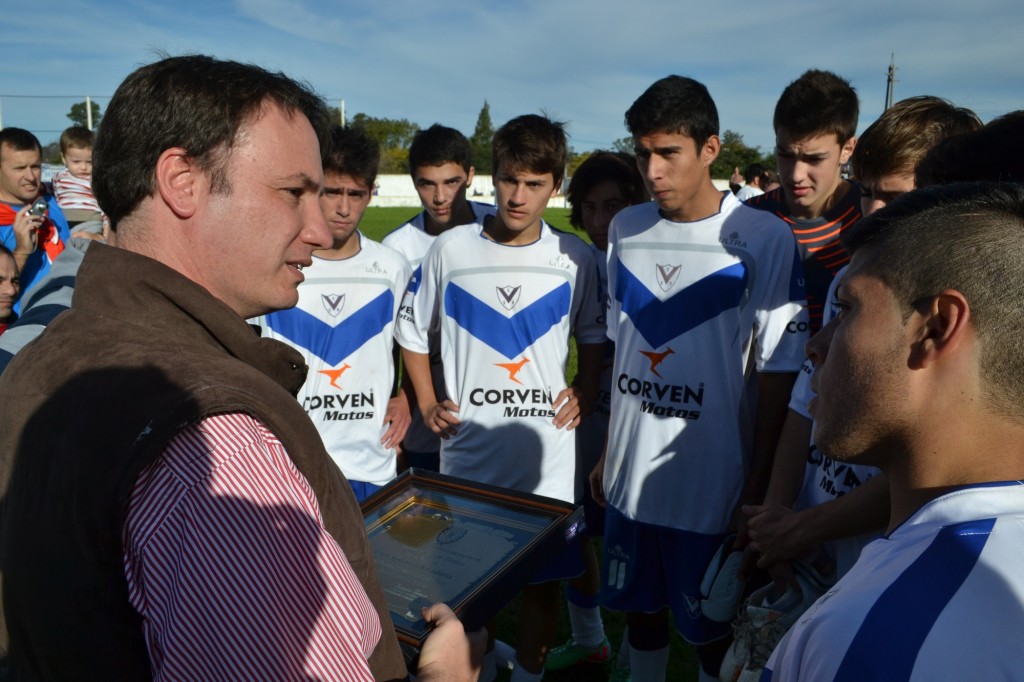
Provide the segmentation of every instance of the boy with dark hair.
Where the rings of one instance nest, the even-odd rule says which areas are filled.
[[[916,171],[916,182],[920,187],[957,182],[978,180],[1024,182],[1024,110],[1017,110],[994,119],[977,131],[948,139],[931,150],[919,164]]]
[[[102,213],[91,189],[93,132],[83,126],[72,126],[63,131],[60,138],[61,156],[67,170],[58,173],[53,179],[53,186],[56,197],[67,219],[70,227],[76,227],[79,223],[102,220]]]
[[[681,636],[698,646],[701,680],[716,677],[729,626],[701,614],[701,581],[711,559],[735,525],[739,503],[759,500],[795,371],[801,362],[806,315],[794,240],[783,221],[743,205],[731,192],[719,192],[711,182],[710,168],[720,149],[717,109],[705,86],[690,78],[670,76],[654,83],[626,112],[626,123],[633,137],[639,168],[654,202],[624,209],[611,222],[608,258],[608,337],[616,344],[610,427],[606,454],[591,476],[594,497],[607,502],[603,600],[607,607],[627,612],[630,666],[633,680],[663,680],[668,657],[670,610]],[[755,415],[746,404],[746,375],[757,367],[760,393]]]
[[[781,188],[747,200],[749,205],[775,214],[789,223],[799,245],[803,263],[811,334],[820,328],[827,289],[834,275],[848,260],[840,241],[840,234],[860,217],[860,191],[856,184],[842,179],[841,171],[853,152],[859,108],[856,92],[846,80],[828,71],[809,70],[787,86],[780,97],[774,113],[773,123],[776,135],[776,152]]]
[[[744,201],[764,193],[764,187],[767,185],[764,165],[755,162],[748,165],[744,174],[745,185],[736,192],[737,199]]]
[[[41,146],[37,138],[30,131],[14,127],[0,129],[0,243],[12,252],[21,277],[21,291],[26,292],[49,271],[51,264],[64,249],[65,244],[70,237],[67,222],[55,198],[45,193],[45,188],[41,181]],[[40,210],[32,210],[38,199],[43,199]],[[15,312],[20,312],[20,301],[15,304]]]
[[[575,502],[575,428],[594,405],[603,353],[604,329],[597,287],[597,269],[592,252],[579,237],[550,228],[541,217],[561,181],[567,147],[563,126],[543,116],[527,115],[509,121],[496,132],[493,142],[497,215],[444,232],[434,242],[409,287],[396,333],[425,424],[442,438],[440,463],[441,473]],[[513,680],[539,679],[543,672],[545,652],[554,635],[559,582],[582,572],[578,548],[570,548],[565,556],[574,566],[551,565],[524,592]],[[430,370],[430,333],[438,329],[446,398],[435,393]],[[578,385],[566,386],[565,374],[570,335],[579,343]]]
[[[609,417],[614,347],[607,341],[598,397],[594,412],[583,419],[576,433],[576,474],[583,492],[587,536],[582,545],[585,570],[582,575],[568,582],[565,589],[571,627],[570,640],[550,651],[546,663],[546,670],[560,670],[582,662],[603,663],[611,658],[610,644],[605,636],[599,604],[600,572],[592,538],[602,538],[604,529],[604,511],[593,499],[587,479],[600,457],[606,441]],[[634,158],[624,152],[595,151],[577,168],[569,183],[567,198],[571,206],[570,222],[575,228],[585,230],[591,242],[598,268],[602,308],[607,308],[607,273],[606,256],[609,226],[612,218],[625,207],[647,201],[647,195]]]
[[[458,225],[482,222],[486,216],[494,215],[495,209],[492,205],[467,201],[466,194],[474,176],[469,141],[458,130],[436,124],[415,134],[409,152],[409,170],[424,210],[416,216],[384,237],[382,243],[400,252],[416,271],[437,235]],[[411,424],[402,445],[402,458],[407,466],[439,471],[440,440],[435,433],[425,426],[418,411],[414,410]],[[439,348],[435,339],[431,344],[430,358],[435,390],[440,396],[443,392],[443,377]],[[403,387],[414,402],[413,388],[403,374]]]
[[[860,222],[843,237],[852,259],[837,293],[843,311],[808,343],[807,352],[815,367],[814,436],[819,446],[838,461],[878,467],[886,475],[891,503],[885,539],[867,545],[854,567],[801,617],[775,650],[760,680],[932,680],[1017,678],[1016,636],[1024,626],[1024,580],[1018,560],[1024,550],[1024,447],[1024,354],[1019,331],[1022,326],[1024,190],[1019,183],[965,183],[913,191]]]
[[[356,229],[371,198],[379,161],[379,145],[361,130],[336,126],[331,129],[331,150],[323,159],[325,190],[319,201],[332,237],[331,247],[314,251],[312,265],[304,269],[297,307],[264,315],[260,322],[264,335],[290,344],[302,353],[311,369],[297,397],[319,430],[329,454],[345,475],[360,502],[396,476],[396,446],[401,442],[410,421],[409,401],[401,390],[395,398],[394,324],[411,269],[402,254],[366,238]]]
[[[796,583],[790,563],[810,557],[831,581],[845,574],[856,560],[865,544],[883,528],[888,510],[888,491],[875,466],[839,463],[817,448],[811,437],[812,423],[808,405],[815,393],[811,388],[812,365],[807,361],[792,391],[787,418],[776,454],[770,484],[763,504],[746,508],[752,548],[760,553],[759,566],[770,571],[778,584]],[[867,216],[914,187],[914,169],[929,149],[944,140],[981,127],[975,114],[937,97],[919,96],[896,103],[864,131],[851,159],[852,168],[864,186],[863,212]],[[723,677],[731,678],[742,668],[739,680],[756,679],[770,652],[785,631],[813,601],[805,596],[774,622],[742,617],[737,621],[737,638],[723,667]],[[824,320],[826,324],[837,314],[835,294],[845,271],[845,266],[835,277],[828,293]],[[749,602],[760,607],[760,594],[754,593]]]

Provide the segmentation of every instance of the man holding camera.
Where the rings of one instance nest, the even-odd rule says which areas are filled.
[[[21,292],[27,291],[48,272],[52,262],[63,250],[69,235],[67,222],[54,197],[44,193],[41,178],[41,146],[37,138],[29,131],[13,127],[0,130],[0,242],[12,252],[21,275]],[[15,304],[15,312],[20,311],[20,304]]]

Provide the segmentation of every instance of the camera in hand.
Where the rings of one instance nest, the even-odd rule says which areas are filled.
[[[48,209],[48,202],[44,197],[40,196],[33,203],[29,209],[29,213],[35,216],[41,217],[45,215]]]

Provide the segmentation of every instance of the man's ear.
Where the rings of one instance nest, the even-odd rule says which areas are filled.
[[[475,175],[475,167],[471,165],[467,173],[467,179],[465,184],[467,188],[471,186]]]
[[[178,216],[182,218],[190,218],[195,213],[200,180],[203,175],[183,148],[171,148],[164,151],[158,158],[155,169],[155,179],[157,191],[163,203]]]
[[[924,369],[961,348],[970,333],[970,323],[971,313],[969,304],[965,296],[957,290],[947,289],[931,299],[924,310],[914,314],[920,317],[917,341],[914,345],[912,357],[916,366]]]
[[[841,164],[847,163],[850,159],[857,143],[857,137],[851,137],[842,145],[839,159]]]
[[[721,142],[718,135],[711,135],[702,146],[700,150],[700,154],[701,160],[704,165],[709,167],[719,155],[721,147]]]

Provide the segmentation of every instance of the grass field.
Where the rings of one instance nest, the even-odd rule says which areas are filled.
[[[419,209],[411,207],[377,207],[369,206],[360,224],[360,230],[369,238],[379,240],[418,213]],[[666,679],[672,682],[690,682],[696,679],[696,657],[693,649],[673,632],[669,664]],[[606,679],[608,673],[602,665],[583,665],[564,671],[546,674],[545,679],[568,682],[586,682]],[[499,638],[514,644],[518,600],[514,600],[502,613],[499,619]],[[606,631],[613,646],[613,650],[617,650],[625,625],[624,617],[620,614],[604,611]],[[569,226],[569,209],[548,209],[544,215],[544,220],[554,227],[575,233],[585,239],[587,235]],[[558,608],[562,615],[557,642],[561,643],[568,638],[569,628],[564,604]],[[567,371],[570,382],[576,373],[577,367],[575,343],[571,343]],[[508,671],[499,671],[498,680],[508,680]]]

